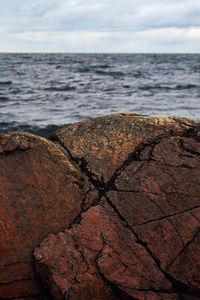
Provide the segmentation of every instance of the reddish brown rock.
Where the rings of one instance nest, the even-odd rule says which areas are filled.
[[[94,177],[100,180],[106,181],[110,179],[114,173],[130,156],[134,152],[140,148],[142,144],[163,136],[169,136],[172,134],[182,134],[187,129],[197,125],[194,121],[186,118],[170,117],[152,117],[133,114],[117,114],[93,119],[73,124],[68,125],[54,134],[53,139],[60,142],[69,152],[76,161],[83,164]]]
[[[196,231],[199,227],[200,213],[200,156],[198,152],[200,149],[200,143],[195,138],[183,137],[169,137],[162,140],[152,147],[151,157],[141,162],[140,160],[131,162],[121,173],[115,180],[115,185],[116,191],[109,192],[109,198],[129,224],[137,233],[142,240],[149,245],[150,248],[160,262],[163,269],[167,270],[175,258],[181,250],[193,237]],[[196,150],[186,149],[184,145],[195,144]]]
[[[65,294],[69,300],[75,300],[94,299],[98,300],[105,299],[120,299],[120,291],[125,294],[134,296],[138,289],[158,289],[170,289],[171,285],[158,268],[153,260],[142,246],[137,241],[135,237],[129,229],[125,227],[123,223],[111,207],[105,203],[89,209],[83,216],[81,224],[56,235],[50,235],[47,239],[43,241],[40,247],[35,250],[35,254],[37,261],[37,270],[44,278],[48,273],[49,283],[49,287],[54,299],[61,299]],[[116,290],[109,284],[110,281],[116,286]]]
[[[64,153],[56,145],[44,139],[28,134],[17,133],[0,136],[0,299],[23,298],[30,299],[35,299],[44,293],[36,281],[31,264],[31,257],[33,248],[37,246],[42,239],[52,232],[56,233],[67,227],[77,216],[81,210],[82,201],[86,198],[86,191],[88,187],[87,180],[75,165],[72,164]]]
[[[56,136],[71,154],[74,160],[82,164],[82,168],[92,180],[103,197],[100,202],[90,199],[86,213],[82,214],[80,223],[65,231],[56,235],[50,235],[35,251],[37,271],[46,283],[55,300],[65,297],[70,300],[111,299],[166,300],[195,300],[200,299],[200,242],[199,238],[200,224],[200,156],[199,125],[187,120],[173,118],[152,118],[137,116],[123,116],[100,118],[83,123],[83,128],[80,124],[72,125],[59,132]],[[123,136],[122,143],[118,146],[118,135]],[[84,147],[78,148],[80,141]],[[112,178],[106,183],[102,181]],[[88,138],[91,133],[92,141]],[[107,138],[111,132],[111,139]],[[80,138],[83,133],[84,139]]]
[[[188,293],[183,299],[199,299],[200,295],[200,258],[199,254],[200,246],[199,236],[200,226],[200,144],[198,136],[190,137],[181,137],[177,136],[165,138],[151,146],[150,156],[144,159],[142,154],[148,150],[145,148],[137,160],[130,162],[119,175],[114,182],[115,190],[108,193],[109,200],[134,232],[135,232],[139,239],[152,254],[167,278],[171,278],[174,288],[177,292]]]

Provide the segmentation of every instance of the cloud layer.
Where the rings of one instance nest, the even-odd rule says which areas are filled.
[[[100,1],[90,0],[14,0],[10,1],[0,0],[0,10],[1,14],[0,23],[0,52],[41,52],[39,51],[47,52],[193,52],[200,53],[200,0],[169,0],[165,1],[159,0],[102,0]]]

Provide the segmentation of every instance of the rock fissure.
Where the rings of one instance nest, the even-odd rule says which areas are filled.
[[[0,178],[2,203],[0,221],[1,240],[7,244],[0,242],[0,262],[2,266],[0,273],[0,299],[11,299],[28,298],[34,295],[38,299],[40,295],[51,293],[54,299],[87,300],[126,300],[130,299],[147,300],[189,299],[196,300],[200,298],[200,281],[198,264],[200,220],[199,188],[200,184],[200,125],[188,119],[123,115],[104,117],[68,126],[55,134],[53,140],[57,145],[49,141],[27,134],[9,134],[0,138]],[[27,261],[27,264],[20,265],[22,273],[20,276],[18,265],[12,261]],[[30,257],[34,247],[34,267],[30,268],[33,262]],[[17,225],[9,219],[13,215],[15,221],[17,216]],[[27,278],[30,286],[22,281]],[[27,235],[31,228],[31,239]],[[9,289],[5,290],[5,285],[9,285]],[[39,281],[42,283],[40,292]]]
[[[121,298],[118,291],[120,290],[116,288],[115,283],[114,285],[111,281],[110,282],[107,278],[103,273],[101,270],[101,269],[98,264],[98,261],[102,254],[103,247],[105,246],[106,242],[102,234],[101,235],[103,243],[102,249],[99,251],[95,258],[95,264],[96,268],[102,279],[106,284],[106,285],[110,287],[113,293],[117,298],[119,300],[126,300],[125,298]]]
[[[196,209],[199,209],[200,207],[200,206],[195,206],[195,207],[187,209],[187,210],[182,211],[172,214],[162,216],[156,219],[150,220],[143,223],[140,223],[136,225],[133,225],[136,227],[145,225],[155,222],[159,221],[164,220],[167,218],[168,218],[181,215],[182,214],[190,212]],[[198,219],[194,216],[192,217],[196,218],[200,223],[200,220]]]
[[[157,257],[155,255],[150,249],[147,244],[147,243],[140,239],[138,235],[134,230],[127,222],[126,220],[120,212],[108,197],[106,195],[106,199],[108,202],[125,225],[132,232],[135,237],[138,244],[141,245],[152,259],[157,267],[159,271],[161,271],[167,280],[171,283],[172,287],[171,293],[172,292],[174,292],[178,294],[198,295],[200,296],[200,289],[194,291],[194,290],[189,287],[185,284],[177,280],[170,275],[161,268],[161,263]],[[182,248],[184,249],[193,241],[197,234],[196,232],[195,236]],[[198,232],[199,234],[199,229]]]
[[[85,175],[87,175],[88,178],[93,185],[100,191],[105,190],[105,183],[102,181],[104,180],[99,180],[95,174],[89,168],[87,162],[84,158],[78,158],[73,156],[69,149],[65,147],[65,146],[60,140],[55,137],[51,139],[53,140],[51,141],[55,142],[60,143],[60,144],[67,152],[71,160],[77,164]]]
[[[115,210],[120,218],[133,233],[138,243],[143,246],[155,263],[158,268],[169,281],[172,285],[172,290],[166,289],[166,293],[175,293],[179,294],[184,293],[190,295],[199,294],[199,290],[193,290],[186,284],[176,279],[161,268],[161,262],[155,254],[150,249],[147,243],[139,237],[139,236],[128,223],[126,219],[123,215],[119,215],[119,210],[108,197],[107,193],[110,191],[121,191],[140,194],[141,191],[122,189],[116,187],[115,182],[130,165],[135,162],[144,162],[132,173],[132,177],[136,176],[145,165],[149,163],[156,162],[156,159],[153,152],[158,145],[171,137],[175,137],[180,139],[186,137],[191,137],[195,140],[199,140],[196,136],[196,131],[192,129],[186,129],[182,134],[172,131],[166,135],[139,145],[118,168],[107,182],[104,182],[103,178],[100,180],[91,170],[85,158],[76,158],[69,154],[75,162],[80,166],[82,170],[89,178],[99,192],[99,201],[94,204],[98,205],[102,198],[105,197],[109,203]],[[199,208],[199,204],[175,213],[167,214],[165,212],[153,199],[150,199],[163,215],[163,216],[138,224],[140,226],[150,224],[154,222],[167,220],[171,225],[179,237],[182,245],[185,245],[181,234],[176,226],[169,218],[178,217]],[[167,163],[165,160],[162,164],[163,167],[170,167],[175,170],[178,168],[187,170],[189,169],[198,171],[198,168],[184,164],[179,166]],[[187,159],[193,159],[198,152],[196,151],[191,151],[190,155],[182,154]],[[171,192],[160,189],[160,191],[167,196],[178,195],[179,193],[175,192]],[[171,176],[171,180],[176,183],[174,189],[177,184],[175,176],[166,170],[163,171],[169,176]],[[145,159],[141,156],[142,153],[149,146],[148,155]],[[156,193],[144,191],[143,193],[160,196],[160,193]],[[179,194],[183,197],[188,196],[184,192]],[[181,146],[183,150],[187,150]],[[164,239],[164,231],[162,235]],[[162,290],[158,290],[158,292],[162,292]]]
[[[181,250],[176,256],[174,259],[169,265],[167,269],[168,269],[174,264],[177,259],[186,249],[195,239],[200,232],[200,226],[199,226],[195,233],[191,239],[192,240],[190,240],[185,244]]]

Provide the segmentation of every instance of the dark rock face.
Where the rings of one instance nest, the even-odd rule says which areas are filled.
[[[86,299],[127,299],[150,300],[195,300],[200,299],[200,240],[200,146],[198,124],[179,119],[160,118],[150,118],[138,116],[132,116],[132,122],[143,123],[146,127],[137,127],[132,136],[133,141],[127,140],[127,133],[121,135],[123,152],[122,156],[114,154],[119,150],[114,137],[105,147],[101,142],[102,135],[110,130],[102,127],[107,121],[101,121],[101,133],[97,134],[97,120],[89,121],[89,133],[95,128],[92,142],[86,138],[82,140],[84,147],[78,153],[77,146],[70,143],[68,148],[69,128],[72,134],[71,139],[80,142],[81,134],[77,132],[80,125],[68,127],[57,134],[57,140],[62,139],[62,143],[75,161],[79,162],[82,169],[96,186],[99,191],[100,197],[94,201],[90,200],[85,212],[80,215],[80,219],[70,228],[61,233],[49,235],[35,250],[36,269],[47,285],[54,299],[67,299],[71,300]],[[108,144],[110,148],[109,162],[103,163],[108,151]],[[114,127],[120,122],[117,117],[113,117]],[[131,128],[136,128],[133,123]],[[98,151],[98,159],[95,159]]]
[[[4,299],[21,298],[30,296],[35,297],[43,294],[43,290],[36,282],[31,263],[31,256],[34,247],[38,245],[40,241],[50,233],[56,233],[69,226],[69,225],[81,211],[81,205],[86,193],[87,180],[77,167],[69,161],[66,155],[53,143],[41,138],[28,134],[17,133],[0,136],[0,299]]]

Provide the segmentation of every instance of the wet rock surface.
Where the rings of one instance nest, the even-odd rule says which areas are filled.
[[[37,137],[30,134],[15,133],[0,136],[0,147],[1,151],[0,156],[0,299],[5,299],[20,298],[31,296],[35,297],[43,294],[43,289],[35,279],[35,275],[32,266],[32,252],[34,247],[45,237],[52,232],[56,233],[68,226],[81,211],[81,205],[86,193],[87,180],[77,167],[67,159],[67,156],[53,143],[42,138]]]
[[[147,300],[195,300],[200,299],[200,185],[200,146],[199,123],[183,118],[148,117],[128,114],[103,117],[68,126],[57,132],[53,138],[55,145],[45,140],[28,135],[21,134],[16,147],[15,139],[18,135],[12,135],[5,143],[6,137],[1,138],[0,172],[3,189],[3,203],[6,203],[6,218],[13,221],[15,236],[19,236],[17,242],[12,242],[13,236],[9,233],[8,247],[12,248],[12,255],[2,269],[4,273],[0,272],[0,292],[3,287],[7,293],[11,286],[12,293],[23,288],[24,294],[13,294],[0,299],[15,298],[37,299],[46,293],[48,299],[89,300],[126,300],[130,299]],[[30,224],[34,234],[27,241],[30,231],[23,229],[20,219],[14,222],[8,213],[13,204],[17,194],[19,214],[28,207]],[[36,207],[38,191],[40,191],[39,203],[45,203],[42,212]],[[11,179],[15,194],[6,194],[9,190],[7,183]],[[45,206],[47,199],[43,196],[48,193],[51,208]],[[4,227],[1,228],[3,235],[1,245],[6,245],[5,240]],[[2,248],[0,257],[6,259],[6,251]],[[36,222],[36,209],[42,223]],[[15,156],[23,155],[22,160],[16,160]],[[23,253],[23,259],[18,259],[19,253]],[[10,170],[16,170],[16,178]],[[36,284],[34,295],[32,283]],[[30,253],[35,248],[32,258]],[[8,220],[6,226],[11,226]],[[39,286],[43,292],[38,292]]]

